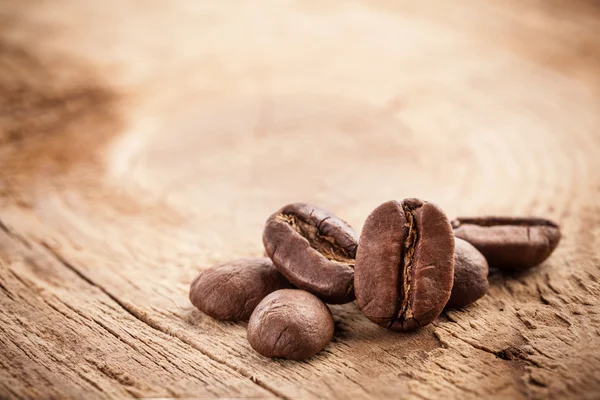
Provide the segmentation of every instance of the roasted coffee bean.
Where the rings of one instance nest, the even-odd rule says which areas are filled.
[[[284,207],[268,218],[263,234],[263,241],[266,251],[276,267],[293,285],[316,295],[328,303],[339,304],[354,300],[353,276],[357,242],[356,234],[348,224],[334,215],[318,207],[303,203],[294,203]]]
[[[485,258],[477,249],[467,242],[459,238],[455,238],[454,261],[454,281],[449,301],[445,306],[453,308],[464,307],[476,301],[487,293],[489,286],[487,277],[489,272],[488,264]]]
[[[216,319],[233,321],[248,320],[254,309],[265,296],[279,289],[291,287],[289,283],[275,268],[269,258],[257,258],[253,259],[242,259],[225,263],[203,270],[191,284],[189,297],[193,305],[206,314]]]
[[[257,306],[249,321],[247,337],[250,344],[254,350],[267,357],[277,357],[295,360],[303,360],[311,357],[323,349],[332,338],[334,331],[334,322],[329,308],[315,296],[303,290],[284,289],[271,293]]]
[[[459,218],[452,221],[455,236],[469,242],[485,256],[490,266],[507,269],[524,269],[538,265],[548,258],[557,246],[561,237],[559,226],[551,221],[539,218],[484,217]]]
[[[355,289],[357,302],[362,311],[370,320],[389,329],[403,331],[413,330],[430,323],[441,313],[449,298],[453,284],[454,264],[454,238],[449,221],[444,212],[435,204],[416,199],[406,199],[401,202],[395,201],[386,202],[375,209],[367,218],[360,237],[355,268]]]

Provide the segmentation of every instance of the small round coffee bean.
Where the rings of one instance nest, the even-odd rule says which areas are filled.
[[[247,336],[249,342],[253,349],[264,356],[272,358],[276,357],[294,360],[303,360],[311,357],[323,349],[332,338],[334,331],[334,322],[329,308],[315,296],[305,291],[290,289],[285,289],[271,293],[258,305],[249,320]]]
[[[358,305],[367,318],[380,325],[393,330],[404,331],[412,330],[430,323],[441,313],[449,298],[453,284],[454,264],[454,237],[450,223],[444,212],[435,204],[416,199],[406,199],[401,202],[395,201],[386,202],[375,209],[366,220],[360,237],[355,268],[355,292]]]
[[[526,269],[540,264],[547,259],[557,246],[561,237],[560,229],[557,224],[549,220],[538,218],[486,217],[477,217],[473,218],[457,218],[452,223],[455,236],[469,242],[485,256],[490,266],[505,269]]]
[[[206,314],[218,320],[239,321],[247,321],[254,309],[265,296],[277,290],[290,287],[289,283],[275,268],[269,258],[256,258],[252,259],[242,259],[221,264],[201,271],[190,287],[189,297],[193,305]]]
[[[263,241],[266,251],[276,267],[293,285],[316,295],[326,302],[334,304],[346,303],[354,300],[353,276],[357,242],[356,234],[347,223],[327,211],[307,203],[296,203],[285,206],[267,219],[263,235]]]
[[[489,288],[489,283],[487,278],[489,270],[487,262],[485,258],[477,249],[467,242],[459,238],[455,238],[454,263],[454,281],[449,301],[445,306],[452,308],[464,307],[473,303],[486,294]]]

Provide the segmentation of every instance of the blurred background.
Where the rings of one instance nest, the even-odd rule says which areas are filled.
[[[228,232],[237,231],[235,251],[259,253],[258,239],[265,216],[289,201],[310,201],[334,210],[359,228],[365,215],[381,201],[414,196],[438,202],[452,215],[481,213],[536,214],[561,220],[575,197],[597,196],[600,107],[600,7],[598,1],[421,1],[307,1],[235,2],[153,1],[63,2],[3,0],[0,17],[0,90],[4,112],[0,117],[5,187],[16,187],[49,174],[68,173],[98,179],[109,193],[125,192],[135,199],[164,204],[208,231],[205,250],[216,258],[231,245],[223,244]]]

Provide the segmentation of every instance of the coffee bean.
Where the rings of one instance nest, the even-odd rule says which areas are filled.
[[[561,237],[559,226],[555,223],[546,219],[534,218],[488,217],[477,217],[475,218],[458,218],[452,222],[455,236],[467,241],[480,251],[486,258],[490,266],[507,269],[524,269],[538,265],[548,258],[557,246]]]
[[[375,209],[367,218],[360,237],[355,268],[355,289],[357,302],[363,313],[372,321],[392,330],[405,331],[412,330],[430,323],[441,313],[449,298],[452,289],[454,269],[454,238],[449,221],[444,212],[435,204],[416,199],[406,199],[401,202],[394,201],[386,202]]]
[[[459,238],[455,238],[454,261],[454,281],[449,301],[445,306],[453,308],[464,307],[474,302],[486,294],[489,288],[488,275],[488,264],[485,258],[477,249],[467,242]]]
[[[268,218],[263,234],[263,242],[267,253],[276,267],[293,285],[316,295],[328,303],[337,304],[349,302],[354,299],[353,276],[357,242],[356,234],[348,224],[331,213],[315,206],[304,203],[294,203],[284,207]]]
[[[329,308],[315,296],[305,291],[290,289],[285,289],[271,293],[257,306],[249,321],[247,337],[250,344],[254,350],[267,357],[277,357],[295,360],[303,360],[311,357],[323,349],[332,338],[334,331],[334,322]]]
[[[258,258],[254,259],[242,259],[225,263],[203,270],[191,284],[189,297],[193,305],[206,314],[216,319],[233,321],[248,320],[254,309],[265,296],[279,289],[291,287],[289,283],[275,268],[269,258]]]

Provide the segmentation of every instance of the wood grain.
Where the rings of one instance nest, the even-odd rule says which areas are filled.
[[[0,398],[244,397],[319,398],[598,398],[600,394],[600,146],[600,9],[596,1],[455,1],[281,2],[106,1],[102,2],[4,0],[0,14]],[[468,214],[536,215],[559,220],[565,237],[553,256],[541,267],[511,275],[492,272],[490,293],[470,308],[446,311],[434,324],[411,334],[393,334],[369,322],[353,304],[331,307],[336,325],[335,339],[317,356],[304,362],[265,359],[252,351],[245,338],[246,324],[220,323],[196,311],[186,298],[189,285],[199,270],[219,261],[262,254],[261,230],[267,216],[290,201],[312,201],[337,213],[359,230],[367,214],[381,202],[412,196],[437,202],[452,216]]]

